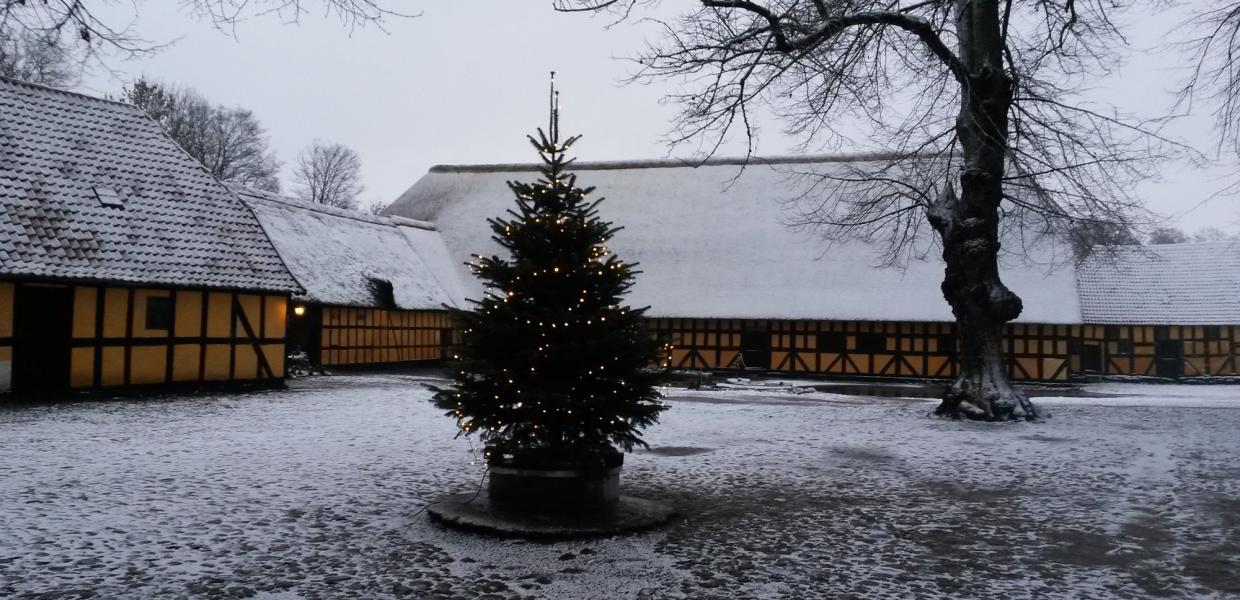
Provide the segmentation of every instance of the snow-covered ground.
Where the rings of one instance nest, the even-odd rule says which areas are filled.
[[[438,492],[474,490],[482,473],[464,440],[453,440],[453,422],[437,414],[416,376],[374,375],[299,380],[288,390],[232,396],[121,400],[0,409],[0,598],[258,597],[263,598],[643,598],[1117,598],[1240,597],[1240,387],[1109,385],[1094,388],[1108,398],[1040,398],[1055,414],[1045,423],[990,425],[928,419],[933,402],[735,388],[721,391],[669,390],[672,409],[648,437],[654,449],[630,455],[624,476],[628,492],[672,501],[688,515],[668,529],[632,537],[556,543],[498,540],[440,529],[417,511]]]

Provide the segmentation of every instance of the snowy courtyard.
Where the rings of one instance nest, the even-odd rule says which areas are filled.
[[[978,424],[929,419],[932,401],[753,389],[710,391],[666,389],[671,408],[647,436],[653,448],[629,455],[624,474],[627,492],[673,502],[686,515],[667,529],[629,537],[549,543],[494,539],[442,529],[418,511],[439,492],[476,490],[483,471],[467,440],[453,438],[454,424],[428,404],[427,376],[359,375],[291,381],[290,389],[241,395],[177,397],[0,408],[0,598],[557,598],[1059,598],[1238,597],[1240,588],[1240,387],[1106,384],[1089,388],[1107,397],[1038,399],[1054,416],[1041,424]]]

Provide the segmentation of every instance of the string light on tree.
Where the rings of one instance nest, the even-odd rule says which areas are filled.
[[[503,449],[544,448],[590,452],[615,446],[628,450],[643,443],[640,434],[666,408],[653,385],[659,373],[651,367],[666,365],[667,349],[660,346],[644,327],[644,309],[629,309],[620,303],[633,281],[635,264],[627,264],[610,252],[606,242],[621,229],[599,217],[600,198],[585,199],[594,189],[579,187],[566,152],[580,137],[560,137],[559,102],[553,79],[549,103],[550,118],[547,128],[528,138],[542,159],[541,177],[532,183],[508,182],[516,205],[510,216],[490,219],[494,239],[510,256],[471,256],[468,266],[489,291],[468,311],[456,311],[464,335],[460,346],[454,388],[437,393],[434,402],[458,422],[464,435],[476,433],[490,446]]]

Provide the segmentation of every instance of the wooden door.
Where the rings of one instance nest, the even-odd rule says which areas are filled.
[[[30,284],[17,286],[14,317],[13,390],[20,394],[47,394],[68,390],[70,378],[70,349],[73,302],[73,287]]]
[[[1163,339],[1156,342],[1155,356],[1156,366],[1156,375],[1160,377],[1177,378],[1183,376],[1183,340]]]

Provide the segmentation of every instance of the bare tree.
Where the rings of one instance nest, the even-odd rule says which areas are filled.
[[[1240,2],[1233,0],[1198,0],[1191,3],[1192,8],[1187,21],[1181,24],[1180,31],[1185,33],[1176,42],[1187,54],[1190,61],[1189,72],[1178,91],[1182,107],[1191,111],[1199,98],[1212,108],[1216,123],[1217,140],[1221,148],[1229,147],[1233,154],[1240,155]],[[1170,1],[1171,4],[1183,4],[1183,1]]]
[[[80,64],[76,63],[73,56],[53,38],[30,31],[12,31],[7,28],[0,27],[0,76],[58,88],[70,88],[77,84],[81,71]]]
[[[280,163],[270,149],[265,130],[250,110],[213,105],[196,91],[140,78],[122,91],[121,99],[143,109],[166,130],[169,136],[219,180],[278,193]]]
[[[1141,244],[1141,238],[1130,226],[1115,223],[1092,221],[1079,221],[1068,231],[1068,240],[1071,245],[1075,260],[1079,263],[1090,257],[1101,247],[1111,247]]]
[[[959,337],[959,374],[937,410],[940,415],[989,420],[1034,419],[1038,411],[1008,380],[1002,348],[1003,325],[1021,315],[1022,301],[1001,282],[998,261],[1001,242],[1018,245],[1040,235],[1066,235],[1080,222],[1109,223],[1126,229],[1146,215],[1131,190],[1153,167],[1152,158],[1176,147],[1107,107],[1089,105],[1079,92],[1087,83],[1108,73],[1124,47],[1118,17],[1133,2],[1120,0],[701,0],[678,20],[661,22],[664,36],[642,53],[637,81],[661,78],[683,82],[687,91],[672,98],[682,106],[672,141],[703,140],[716,149],[728,133],[740,129],[753,144],[753,106],[768,105],[808,149],[878,150],[889,158],[833,173],[804,173],[822,183],[808,195],[799,223],[835,241],[859,240],[885,246],[890,263],[907,259],[918,238],[934,231],[946,265],[942,290],[955,315]],[[638,15],[647,0],[559,0],[559,10]]]
[[[316,140],[299,154],[293,175],[295,195],[302,201],[349,209],[357,209],[357,197],[364,189],[361,183],[361,160],[357,153],[344,145]]]
[[[0,0],[0,26],[19,33],[29,33],[65,48],[76,47],[85,58],[111,54],[130,56],[157,51],[167,44],[148,40],[129,26],[131,20],[102,9],[117,4],[108,0]],[[396,0],[185,0],[180,3],[182,10],[196,17],[206,19],[220,29],[229,30],[245,19],[260,16],[270,16],[286,22],[295,22],[312,10],[333,15],[350,28],[372,25],[382,27],[388,19],[410,16],[387,7]],[[140,3],[133,2],[134,17],[140,10]]]

